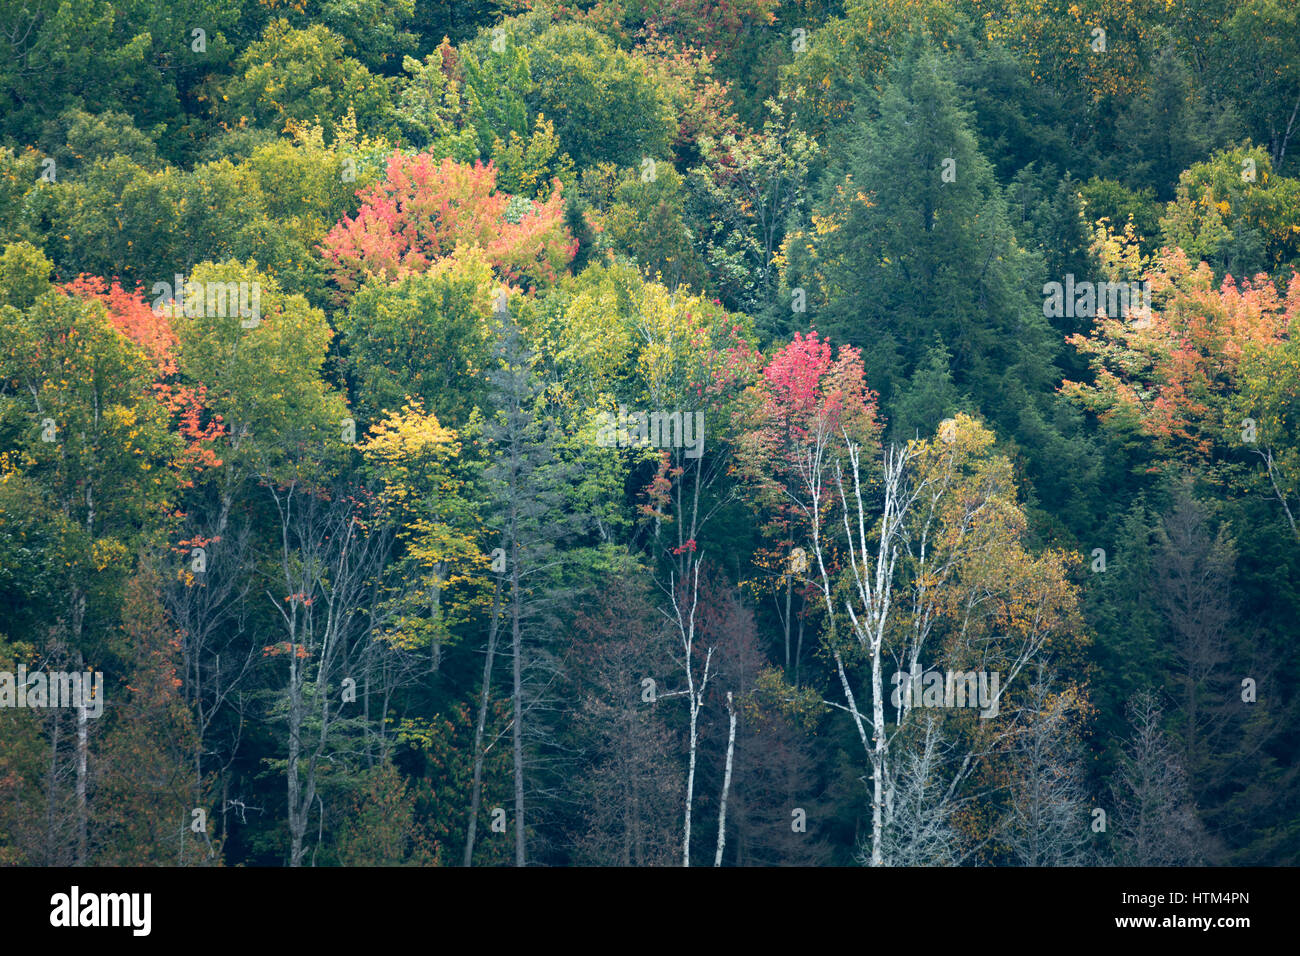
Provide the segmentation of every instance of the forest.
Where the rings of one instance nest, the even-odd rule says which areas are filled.
[[[1282,0],[0,0],[0,866],[1287,866],[1300,857],[1300,150],[1300,4]]]

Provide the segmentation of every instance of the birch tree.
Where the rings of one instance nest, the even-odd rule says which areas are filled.
[[[760,428],[777,437],[776,452],[750,460],[753,471],[769,473],[768,488],[789,504],[810,556],[809,579],[817,594],[825,640],[843,699],[829,704],[848,713],[867,759],[872,821],[871,864],[888,864],[886,834],[893,821],[900,769],[894,747],[903,748],[914,707],[912,694],[903,694],[890,714],[889,672],[919,672],[924,662],[965,671],[998,673],[1001,682],[989,707],[995,712],[1022,669],[1039,654],[1052,634],[1074,635],[1078,626],[1074,594],[1064,579],[1069,559],[1055,551],[1033,556],[1020,544],[1027,522],[1017,501],[1010,463],[992,453],[993,434],[966,415],[943,423],[939,438],[876,450],[873,408],[861,379],[861,366],[849,349],[832,365],[829,348],[803,341],[798,363],[792,347],[766,370],[756,417]],[[944,798],[952,802],[991,745],[987,721],[954,757]],[[932,764],[937,742],[917,766]],[[812,367],[799,377],[782,368]]]
[[[845,703],[868,757],[871,773],[872,865],[889,863],[883,848],[898,782],[891,745],[906,730],[919,702],[902,692],[892,714],[886,713],[885,661],[890,659],[896,672],[920,673],[924,657],[941,670],[997,675],[1000,681],[981,704],[981,720],[967,729],[965,746],[953,758],[945,799],[956,800],[961,786],[1011,725],[1014,697],[1007,697],[1023,669],[1042,654],[1050,638],[1074,641],[1080,629],[1075,591],[1065,578],[1071,558],[1054,550],[1032,555],[1021,543],[1028,522],[1017,500],[1010,462],[992,452],[993,434],[963,414],[942,424],[939,438],[884,450],[878,483],[871,489],[859,446],[847,442],[846,464],[836,466],[834,478],[845,567],[837,582],[831,577],[826,539],[814,540],[813,549],[828,623],[827,632]],[[865,655],[867,705],[859,707],[851,672]]]
[[[713,665],[714,645],[702,646],[698,627],[700,559],[692,550],[688,559],[688,575],[679,583],[674,576],[670,584],[670,612],[666,612],[675,628],[680,642],[679,653],[674,655],[686,682],[686,688],[662,696],[685,695],[688,707],[689,725],[687,744],[688,761],[684,798],[682,849],[682,865],[689,868],[695,781],[700,738],[700,714],[704,707],[710,679],[716,674]]]

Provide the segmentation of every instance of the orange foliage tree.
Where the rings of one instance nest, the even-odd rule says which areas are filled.
[[[426,271],[433,262],[451,255],[458,246],[478,246],[497,273],[508,283],[535,286],[554,281],[578,250],[565,225],[562,192],[558,179],[545,203],[497,192],[494,163],[467,165],[448,159],[439,161],[426,152],[412,156],[396,153],[389,159],[385,178],[361,193],[362,206],[354,217],[346,217],[331,230],[320,247],[340,289],[349,294],[370,276],[393,278]]]

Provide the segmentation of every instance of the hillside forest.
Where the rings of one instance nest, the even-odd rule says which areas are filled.
[[[1294,865],[1300,861],[1300,260],[1300,5],[1279,0],[0,0],[0,864],[39,866],[1081,866]]]

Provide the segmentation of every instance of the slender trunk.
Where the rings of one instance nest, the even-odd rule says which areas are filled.
[[[1275,164],[1275,168],[1280,168],[1284,159],[1288,143],[1294,129],[1297,116],[1300,112],[1300,98],[1297,98],[1296,103],[1288,120],[1286,128],[1282,136]]]
[[[290,867],[301,866],[305,828],[305,817],[300,801],[299,767],[301,751],[301,731],[303,722],[301,688],[298,672],[297,643],[290,643],[289,724],[288,756],[286,770],[289,824],[291,839]]]
[[[77,812],[77,866],[87,865],[87,818],[88,814],[87,797],[88,719],[84,702],[77,706],[76,798]]]
[[[729,716],[729,732],[725,765],[724,779],[720,802],[718,834],[714,865],[719,868],[722,862],[725,843],[725,833],[728,796],[732,775],[734,748],[736,729],[736,716],[733,705],[733,692],[727,691],[727,705]]]
[[[799,684],[802,652],[802,647],[804,636],[806,613],[806,596],[801,601],[800,614],[795,655],[795,659],[794,682],[796,686]]]
[[[785,677],[789,681],[791,673],[791,621],[792,579],[788,578],[787,583],[785,606],[784,627]]]
[[[698,709],[693,688],[690,693],[690,720],[689,763],[684,816],[683,861],[683,866],[690,867],[691,818],[697,747],[697,725]]]
[[[624,801],[625,825],[623,829],[623,843],[622,866],[644,866],[644,844],[640,827],[640,804],[638,791],[640,784],[637,771],[637,757],[634,730],[639,717],[633,704],[624,714],[622,740],[622,771],[620,775]]]
[[[56,794],[58,785],[58,752],[60,737],[60,710],[54,707],[51,711],[50,730],[51,734],[50,753],[46,790],[47,822],[47,835],[45,843],[45,865],[54,865],[58,862],[53,857],[54,848],[60,845],[60,841],[56,838],[55,813],[57,798]]]
[[[1258,453],[1265,461],[1268,475],[1276,497],[1282,505],[1293,535],[1300,537],[1300,531],[1297,527],[1297,523],[1286,496],[1278,484],[1275,471],[1273,454],[1271,448]]]
[[[467,867],[471,866],[476,837],[477,819],[481,803],[482,781],[484,758],[483,742],[490,695],[491,679],[499,625],[500,582],[498,578],[494,595],[492,615],[489,627],[488,641],[474,742],[474,758],[471,803],[463,865]]]
[[[431,614],[431,619],[434,623],[434,631],[431,643],[431,671],[437,673],[440,668],[442,652],[442,644],[439,631],[441,624],[439,617],[443,579],[442,577],[444,564],[440,561],[434,571],[433,591],[430,608]]]
[[[689,748],[689,764],[685,800],[683,842],[683,866],[690,867],[690,847],[694,780],[698,747],[698,715],[703,706],[703,701],[710,675],[710,666],[713,648],[708,648],[700,685],[695,684],[692,660],[696,609],[698,605],[698,589],[699,565],[697,557],[694,564],[690,611],[688,619],[684,620],[675,593],[673,601],[678,624],[682,637],[684,656],[684,667],[687,679],[687,692],[690,711]]]
[[[83,688],[82,699],[78,701],[77,714],[76,781],[77,833],[77,866],[87,866],[88,824],[87,788],[88,778],[88,718],[85,705]],[[84,672],[84,662],[82,654],[78,650],[77,661],[78,672]]]
[[[872,766],[873,790],[872,816],[873,820],[872,853],[872,866],[880,866],[884,864],[883,850],[885,781],[886,739],[884,719],[884,704],[880,646],[878,641],[871,650],[873,734]]]
[[[522,867],[526,864],[524,803],[522,725],[522,640],[521,636],[518,546],[516,541],[512,563],[511,606],[513,649],[513,752],[514,776],[515,833],[516,837],[515,858],[516,866]]]

